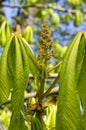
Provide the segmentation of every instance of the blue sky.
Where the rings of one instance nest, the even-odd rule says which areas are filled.
[[[13,8],[3,7],[5,15],[7,19],[11,24],[13,20],[12,21],[12,17],[16,15],[17,9],[18,8],[15,8],[11,9]],[[10,4],[13,4],[13,1],[11,0],[10,1]],[[3,3],[8,4],[9,4],[9,2],[7,1]],[[18,3],[18,2],[17,1],[17,3]],[[15,4],[16,4],[16,3],[15,2]]]

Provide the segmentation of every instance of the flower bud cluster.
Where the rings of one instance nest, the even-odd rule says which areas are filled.
[[[52,49],[52,45],[53,41],[51,37],[51,33],[49,29],[47,24],[43,24],[42,27],[42,31],[40,35],[40,45],[38,47],[39,51],[43,57],[45,57],[48,61],[54,54],[54,50]]]

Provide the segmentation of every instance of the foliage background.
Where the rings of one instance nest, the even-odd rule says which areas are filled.
[[[58,39],[62,45],[64,45],[70,42],[70,41],[78,31],[85,31],[86,24],[85,19],[86,21],[86,13],[85,9],[86,5],[84,1],[83,3],[84,0],[77,0],[73,1],[69,0],[33,0],[25,0],[27,1],[19,0],[4,0],[4,3],[2,0],[2,4],[5,5],[5,6],[3,6],[4,13],[9,22],[11,23],[14,28],[15,28],[16,24],[20,24],[22,27],[23,28],[28,24],[32,25],[34,30],[34,33],[37,35],[35,36],[37,40],[38,27],[40,31],[40,24],[44,22],[48,22],[48,25],[50,25],[50,27],[53,33],[52,34],[53,39],[57,40]],[[18,5],[33,5],[34,7],[32,8],[28,7],[29,8],[11,8],[6,6],[11,4]],[[39,4],[45,6],[49,5],[48,9],[47,6],[44,10],[44,8],[34,8]],[[78,10],[83,14],[78,14],[78,16],[76,16],[77,9]],[[3,16],[1,14],[1,20]],[[72,9],[72,11],[69,10]],[[63,42],[64,40],[64,44]]]

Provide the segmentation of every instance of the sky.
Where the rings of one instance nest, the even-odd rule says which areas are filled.
[[[3,7],[5,15],[9,22],[12,23],[13,21],[12,17],[16,15],[17,9],[18,8],[15,8],[11,9],[13,8]],[[14,1],[10,0],[10,4],[13,4],[13,2]],[[9,2],[7,1],[2,3],[9,4]]]

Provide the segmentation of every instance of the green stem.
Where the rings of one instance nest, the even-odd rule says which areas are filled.
[[[41,98],[43,98],[47,96],[55,86],[57,82],[59,79],[59,74],[54,81],[46,92],[41,95]]]
[[[62,61],[60,62],[53,67],[47,71],[49,73],[53,70],[58,67],[62,64]]]
[[[39,91],[41,95],[44,91],[45,78],[42,78],[41,81],[40,90]]]
[[[42,94],[44,91],[45,80],[46,76],[45,71],[45,64],[43,64],[41,70],[41,80],[39,93]]]

